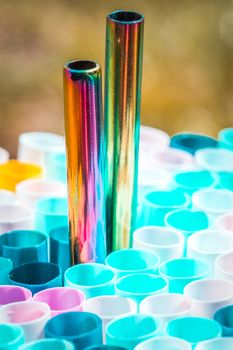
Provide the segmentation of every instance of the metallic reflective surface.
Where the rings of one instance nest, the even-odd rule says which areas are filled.
[[[103,169],[104,161],[103,134],[101,80],[101,69],[99,65],[94,62],[88,61],[73,61],[65,65],[64,70],[64,89],[65,111],[66,142],[67,152],[68,178],[69,214],[71,253],[72,264],[88,262],[103,262],[105,257],[106,250],[105,237],[106,230],[105,225],[104,179],[103,181],[104,173]]]
[[[136,217],[137,187],[137,176],[138,150],[140,119],[141,86],[142,66],[143,32],[144,20],[143,16],[135,12],[121,11],[112,12],[107,18],[106,31],[106,55],[105,88],[105,131],[107,154],[106,185],[107,240],[108,250],[109,251],[128,247],[131,243],[131,235]]]

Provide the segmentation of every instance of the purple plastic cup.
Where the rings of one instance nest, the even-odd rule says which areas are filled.
[[[10,285],[0,285],[0,306],[2,306],[11,303],[25,301],[30,301],[32,298],[32,294],[30,290],[26,288],[18,286]]]

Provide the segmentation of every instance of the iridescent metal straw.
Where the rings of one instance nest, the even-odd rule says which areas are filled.
[[[107,196],[106,204],[107,222],[107,243],[109,251],[128,247],[131,243],[131,233],[134,227],[136,216],[137,194],[137,182],[138,150],[140,119],[141,86],[142,66],[143,42],[143,33],[144,19],[142,15],[134,12],[124,11],[116,11],[107,16],[106,35],[105,102],[105,131],[107,154],[106,186]]]
[[[97,63],[90,61],[74,61],[67,63],[64,67],[64,89],[65,111],[66,140],[67,152],[68,180],[69,216],[71,254],[72,264],[87,262],[103,262],[105,257],[106,252],[105,233],[106,235],[105,220],[104,177],[103,167],[104,163],[103,132],[102,107],[101,80],[101,68]]]

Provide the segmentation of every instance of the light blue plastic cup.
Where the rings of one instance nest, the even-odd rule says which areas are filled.
[[[233,337],[233,305],[229,305],[224,307],[223,307],[216,311],[216,312],[214,315],[214,320],[215,320],[220,324],[222,328],[223,336],[228,337]]]
[[[166,214],[171,211],[177,209],[182,209],[187,208],[190,204],[190,197],[185,193],[178,189],[176,189],[169,191],[165,191],[153,190],[145,194],[142,200],[141,205],[138,210],[139,214],[137,223],[137,227],[154,225],[152,226],[164,226],[165,224],[164,219]]]
[[[177,148],[190,153],[195,154],[197,150],[209,147],[217,147],[218,143],[217,140],[209,136],[203,134],[193,133],[189,133],[183,132],[185,133],[178,133],[172,136],[170,142],[170,147],[175,148]]]
[[[47,237],[43,233],[31,230],[14,230],[3,234],[0,237],[0,254],[4,257],[11,259],[15,267],[25,263],[34,262],[48,262],[48,248]]]
[[[207,229],[212,226],[212,222],[205,212],[196,210],[187,209],[177,210],[168,213],[165,217],[165,224],[167,228],[175,230],[183,234],[184,240],[184,256],[186,255],[187,245],[187,240],[189,236],[196,232]]]
[[[25,339],[24,338],[24,332],[23,328],[17,325],[11,324],[0,324],[0,350],[18,350],[19,346],[23,344]]]
[[[163,277],[168,280],[169,286],[169,293],[183,293],[184,287],[189,283],[193,281],[206,278],[210,276],[210,265],[206,262],[201,260],[195,259],[183,258],[178,259],[172,259],[165,262],[160,266],[159,270],[159,274]]]
[[[27,344],[23,345],[18,349],[20,350],[74,350],[75,348],[73,344],[69,341],[61,339],[56,339],[50,338],[52,339],[44,339],[27,343]]]
[[[139,249],[123,249],[112,252],[108,255],[105,260],[106,265],[113,270],[117,277],[118,278],[131,274],[140,273],[157,273],[160,262],[159,256],[155,253],[151,251],[147,250]]]
[[[162,336],[160,337],[156,337],[145,341],[141,343],[135,347],[135,350],[190,350],[192,349],[190,343],[189,343],[182,339],[175,337]]]
[[[13,263],[11,259],[3,257],[0,257],[0,285],[5,285],[9,284],[9,276],[8,278],[9,273],[12,269],[13,267]]]
[[[115,319],[109,323],[106,328],[106,339],[107,345],[111,345],[120,346],[124,347],[129,350],[133,350],[136,345],[144,341],[153,337],[159,336],[161,331],[160,326],[160,322],[158,318],[151,315],[145,315],[135,314],[137,315],[132,315]]]
[[[60,227],[53,229],[49,232],[50,252],[50,262],[56,263],[61,269],[62,269],[63,273],[70,267],[71,263],[70,251],[69,240],[69,230],[67,226],[63,226],[65,227]]]
[[[218,322],[215,321],[208,318],[196,317],[182,317],[180,318],[174,319],[168,322],[165,332],[168,336],[177,337],[183,339],[187,341],[192,345],[193,350],[199,342],[210,339],[216,338],[221,336],[222,332],[221,327]]]
[[[68,226],[68,206],[66,198],[59,198],[51,197],[49,198],[44,198],[37,201],[35,207],[35,226],[36,230],[40,231],[48,235],[51,230],[60,227],[64,226]]]
[[[226,189],[229,190],[233,191],[233,172],[219,172],[218,175],[218,182],[216,186],[216,188]]]
[[[46,176],[48,179],[62,181],[60,182],[66,183],[67,181],[67,172],[66,161],[66,157],[65,153],[57,153],[53,154],[50,154],[48,158],[46,160]]]
[[[220,148],[208,148],[197,151],[195,155],[195,160],[197,164],[200,168],[205,169],[211,171],[220,172],[229,171],[233,172],[233,153],[231,150]]]
[[[168,282],[162,277],[152,274],[144,273],[136,274],[128,275],[119,279],[116,283],[115,288],[116,293],[120,296],[130,298],[134,300],[137,304],[139,310],[139,305],[142,300],[147,297],[156,294],[166,293],[168,290]]]
[[[72,287],[73,288],[78,289],[85,293],[86,298],[90,298],[103,295],[114,295],[114,289],[115,275],[113,271],[108,267],[102,264],[96,263],[84,263],[82,264],[75,265],[66,270],[64,277],[64,285],[68,287]]]
[[[196,346],[195,350],[229,350],[233,349],[233,337],[226,337],[224,338],[218,338],[205,341],[201,342]]]
[[[173,181],[175,185],[176,186],[183,191],[191,195],[196,191],[200,189],[206,188],[213,187],[217,184],[218,180],[218,178],[216,174],[207,170],[195,170],[190,171],[187,171],[179,172],[174,175]]]
[[[233,150],[233,128],[225,128],[220,131],[218,135],[219,143],[219,147],[224,148],[231,150]]]

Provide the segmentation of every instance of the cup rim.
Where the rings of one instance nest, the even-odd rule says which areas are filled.
[[[192,198],[193,204],[199,208],[200,208],[200,210],[208,212],[215,214],[227,213],[233,211],[233,192],[227,189],[206,188],[205,188],[203,189],[201,189],[193,193]],[[232,208],[221,210],[220,210],[217,208],[211,208],[207,207],[201,203],[200,202],[199,197],[200,199],[200,195],[208,193],[213,193],[217,194],[217,192],[222,194],[226,196],[232,200]]]
[[[38,248],[46,243],[47,243],[47,236],[42,232],[36,230],[24,229],[15,229],[17,230],[13,230],[3,233],[0,238],[3,237],[10,237],[8,236],[12,234],[16,236],[22,234],[19,232],[26,232],[34,235],[35,234],[41,238],[41,241],[34,244],[29,245],[24,247],[20,246],[15,246],[7,243],[3,241],[2,244],[0,242],[0,246],[9,248],[10,249],[16,251],[23,250],[27,250],[33,248]]]
[[[26,298],[31,298],[27,300],[22,300],[25,301],[31,301],[32,296],[32,292],[27,288],[22,286],[16,285],[11,285],[3,284],[5,285],[0,285],[0,291],[5,288],[8,289],[6,288],[13,289],[21,289],[19,290],[23,291],[24,295]],[[0,308],[1,307],[5,305],[8,305],[8,303],[6,304],[0,304]]]

